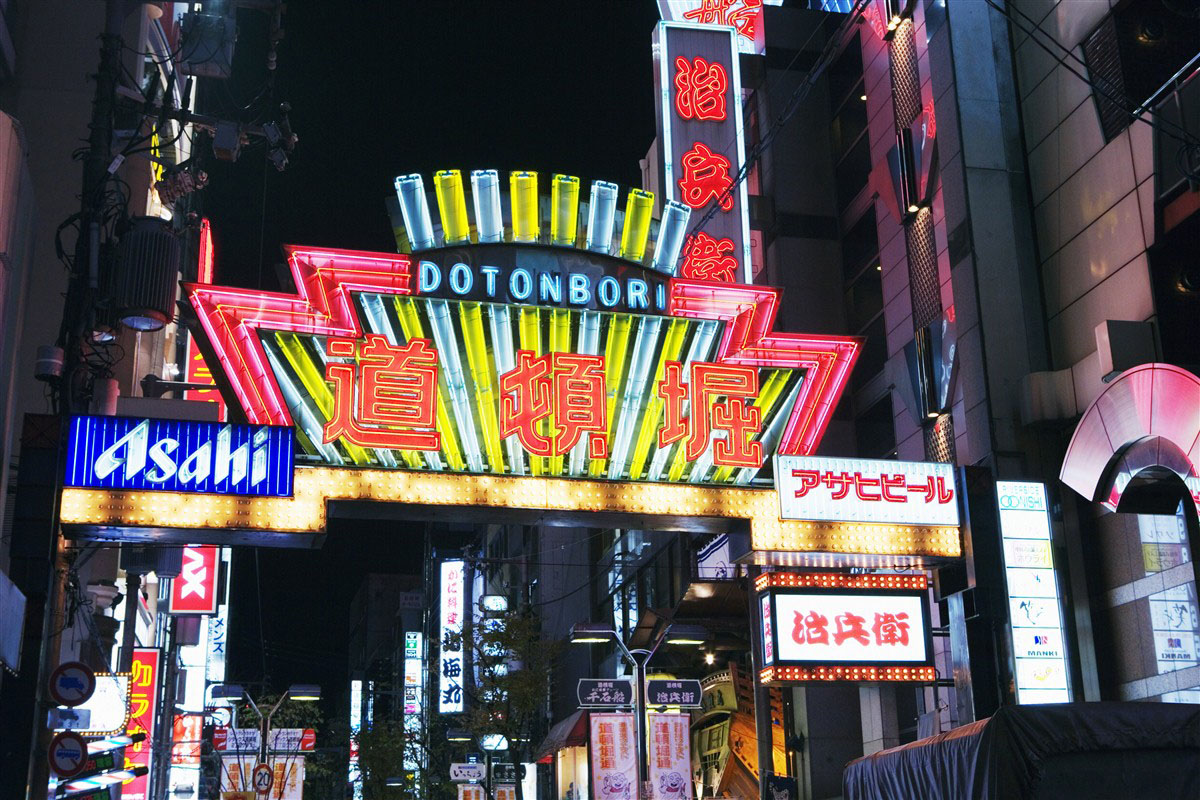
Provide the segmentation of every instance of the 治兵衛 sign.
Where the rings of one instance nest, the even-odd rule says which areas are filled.
[[[780,292],[768,287],[679,278],[604,254],[520,244],[480,247],[462,244],[410,256],[310,248],[288,248],[296,295],[193,284],[185,286],[220,367],[222,382],[251,423],[294,426],[304,458],[325,464],[475,473],[743,485],[770,482],[771,457],[775,452],[808,453],[818,444],[862,343],[854,337],[822,337],[773,331]]]

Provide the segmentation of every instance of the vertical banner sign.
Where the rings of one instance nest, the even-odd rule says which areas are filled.
[[[760,598],[762,624],[761,628],[763,664],[768,666],[775,662],[772,604],[772,598],[770,594],[765,594]]]
[[[423,664],[423,637],[420,632],[410,631],[405,633],[403,729],[409,742],[417,742],[422,728]],[[415,770],[419,768],[417,747],[406,747],[403,763],[406,770]]]
[[[592,798],[629,798],[637,795],[637,756],[635,715],[627,713],[590,713],[590,746],[592,781],[593,787]]]
[[[679,277],[751,284],[750,243],[746,181],[733,184],[745,164],[741,87],[735,28],[662,21],[654,33],[655,89],[660,99],[657,115],[663,198],[684,203],[693,210],[678,272]]]
[[[465,607],[464,598],[464,562],[460,560],[442,561],[440,569],[440,615],[441,635],[439,669],[439,702],[438,709],[440,713],[461,713],[464,709],[462,689],[463,660],[463,616]]]
[[[483,786],[478,784],[459,783],[458,786],[458,800],[487,800]]]
[[[186,546],[183,551],[182,572],[172,581],[169,613],[174,614],[190,614],[211,615],[217,612],[219,601],[217,596],[218,584],[218,567],[220,560],[219,546]]]
[[[156,721],[155,716],[158,704],[158,678],[162,651],[156,648],[135,648],[133,652],[130,681],[129,719],[127,727],[128,734],[144,733],[146,738],[125,748],[125,765],[128,770],[141,765],[149,768],[151,761],[151,744],[154,740]],[[148,800],[149,775],[143,775],[124,785],[121,796],[125,800]]]
[[[1041,483],[997,481],[997,489],[1014,659],[1016,696],[1018,704],[1070,702],[1060,602],[1052,551],[1045,488]]]
[[[689,716],[678,712],[649,715],[649,752],[648,777],[656,800],[688,800],[692,797]]]
[[[351,680],[351,691],[349,715],[350,740],[348,766],[348,782],[352,787],[352,795],[355,800],[363,800],[363,784],[361,771],[359,766],[358,735],[361,730],[362,716],[362,690],[363,680]]]

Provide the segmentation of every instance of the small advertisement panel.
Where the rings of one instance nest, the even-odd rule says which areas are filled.
[[[591,713],[590,718],[590,746],[592,785],[592,797],[617,799],[635,796],[638,778],[635,715],[630,713]]]
[[[218,592],[218,575],[220,559],[220,548],[216,546],[196,546],[188,545],[183,550],[182,573],[172,580],[169,614],[210,615],[217,613],[219,603]]]
[[[1015,673],[1015,686],[1018,704],[1071,702],[1065,656],[1065,647],[1057,581],[1054,567],[1049,516],[1044,484],[1031,482],[998,481],[996,485],[1004,556]]]
[[[77,416],[71,420],[64,485],[70,487],[126,490],[232,494],[248,496],[291,496],[294,455],[294,431],[289,427],[101,416]]]
[[[775,572],[761,575],[755,585],[760,594],[762,620],[764,681],[827,679],[872,680],[931,680],[934,676],[926,575],[904,575],[792,574]]]
[[[945,463],[907,462],[845,458],[775,456],[775,474],[782,519],[812,520],[916,525],[958,526],[960,521],[953,466]]]
[[[692,793],[689,715],[680,713],[652,714],[649,718],[649,752],[648,775],[656,800],[690,800]]]
[[[129,720],[127,730],[129,734],[144,733],[146,739],[126,746],[126,767],[150,766],[151,747],[156,729],[156,713],[158,706],[158,681],[161,656],[161,650],[157,648],[135,648],[133,652],[130,680]],[[142,775],[124,785],[121,796],[125,800],[148,800],[149,775]]]

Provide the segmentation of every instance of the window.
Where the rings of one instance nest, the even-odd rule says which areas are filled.
[[[894,414],[890,392],[856,418],[855,425],[858,455],[865,458],[893,458],[897,455],[894,429]]]
[[[871,169],[869,145],[869,136],[860,136],[857,142],[835,167],[835,179],[839,208],[844,209],[861,192],[868,182]]]

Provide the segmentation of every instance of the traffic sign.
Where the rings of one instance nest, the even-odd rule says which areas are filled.
[[[274,781],[273,773],[270,767],[264,763],[260,763],[255,766],[253,773],[252,784],[257,794],[261,797],[269,794]]]
[[[485,765],[480,763],[452,763],[450,766],[450,779],[454,782],[471,782],[484,780],[485,776]]]
[[[92,695],[96,687],[96,678],[94,672],[81,662],[73,661],[60,664],[51,674],[48,688],[50,696],[58,705],[73,707],[86,702]]]
[[[60,778],[67,779],[74,777],[84,770],[88,759],[87,745],[84,739],[77,733],[70,731],[64,731],[55,735],[50,742],[47,757],[51,771]]]
[[[587,707],[613,707],[631,705],[633,701],[633,682],[628,679],[600,679],[584,678],[579,680],[577,687],[577,696],[580,706]]]
[[[656,679],[647,681],[647,706],[671,705],[683,707],[700,707],[703,693],[700,681],[696,680],[675,680]]]

